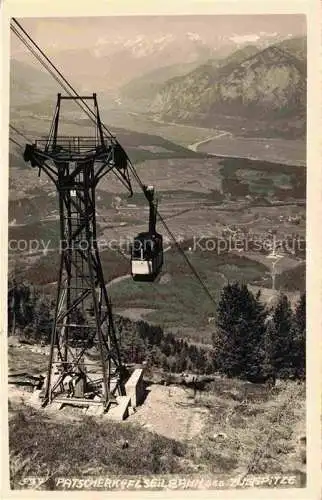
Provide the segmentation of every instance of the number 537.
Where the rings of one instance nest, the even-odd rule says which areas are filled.
[[[46,480],[45,478],[32,476],[28,476],[26,477],[21,479],[20,483],[19,481],[20,486],[24,486],[27,488],[37,488],[43,484]]]

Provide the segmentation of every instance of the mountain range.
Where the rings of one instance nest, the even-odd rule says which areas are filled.
[[[10,92],[11,110],[14,108],[19,108],[22,106],[41,102],[46,99],[50,99],[53,101],[52,96],[56,96],[57,92],[61,92],[61,89],[57,82],[55,82],[51,75],[44,70],[40,64],[36,64],[32,65],[25,62],[14,59],[11,59],[10,68]]]
[[[121,104],[120,109],[126,112],[127,108],[152,115],[155,120],[179,122],[208,127],[218,127],[218,116],[275,121],[291,121],[299,133],[303,135],[305,128],[306,100],[306,37],[295,37],[287,36],[280,42],[280,34],[264,32],[258,35],[220,37],[220,42],[192,31],[182,31],[174,34],[163,31],[150,36],[137,34],[130,37],[119,36],[112,40],[107,36],[101,38],[81,49],[54,46],[52,60],[77,89],[81,92],[98,92],[101,104],[105,107],[115,108]],[[19,55],[19,59],[11,58],[11,111],[27,117],[29,113],[39,116],[52,116],[56,95],[60,87],[39,63],[30,64]],[[68,73],[69,67],[73,78]]]
[[[91,91],[94,87],[97,92],[111,92],[122,87],[131,81],[145,74],[165,68],[169,78],[181,75],[208,60],[225,57],[248,44],[254,44],[260,49],[305,31],[305,16],[248,16],[135,16],[135,23],[132,16],[89,18],[77,17],[73,18],[23,19],[23,26],[66,77],[81,91]],[[30,64],[35,62],[30,54],[13,33],[11,39],[11,58]],[[178,65],[178,72],[168,70]],[[183,71],[182,66],[187,64],[187,71]]]
[[[116,38],[112,40],[108,37],[101,37],[94,43],[82,48],[76,47],[52,48],[46,52],[55,64],[69,80],[76,84],[80,91],[89,91],[94,88],[99,92],[110,92],[121,87],[135,78],[149,72],[165,66],[182,64],[182,62],[200,64],[213,56],[217,51],[196,35],[191,33],[175,36],[169,33],[156,34],[153,38],[139,34],[131,38]],[[18,58],[13,53],[13,60],[20,61],[24,63],[34,63],[30,57],[23,58],[20,53]]]
[[[171,65],[159,68],[132,80],[126,85],[122,87],[120,93],[122,98],[137,99],[150,99],[155,97],[158,92],[162,92],[168,82],[171,83],[177,81],[178,77],[188,75],[197,70],[210,66],[213,67],[235,62],[236,63],[243,59],[248,55],[250,56],[258,52],[259,49],[253,45],[248,45],[240,49],[227,54],[226,51],[220,51],[216,53],[216,57],[210,58],[201,65],[200,62],[188,63],[183,63],[179,65]]]
[[[169,80],[159,88],[148,110],[160,119],[167,121],[182,121],[210,127],[216,125],[216,115],[239,116],[266,120],[279,119],[296,119],[301,122],[300,127],[305,127],[306,101],[306,39],[302,37],[292,38],[267,47],[263,50],[259,50],[252,46],[247,46],[225,58],[210,60],[184,75],[178,76]]]

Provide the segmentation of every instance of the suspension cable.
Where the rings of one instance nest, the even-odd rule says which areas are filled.
[[[11,137],[9,137],[9,140],[20,148],[23,149],[24,149],[22,145],[20,144],[15,140]]]
[[[164,219],[158,211],[157,214],[161,222],[174,242],[177,249],[184,259],[192,272],[213,304],[216,306],[217,305],[214,299],[205,283],[202,279],[183,249],[171,231]]]
[[[43,61],[32,45],[25,40],[24,39],[22,35],[17,31],[15,27],[11,25],[11,28],[14,33],[19,39],[29,50],[34,56],[56,81],[65,91],[69,96],[72,96],[73,94],[69,89],[60,79],[50,67],[50,66]],[[86,112],[83,108],[80,102],[78,102],[78,105],[80,105],[83,111],[86,113]]]
[[[186,254],[168,226],[164,219],[157,209],[157,214],[159,219],[165,228],[168,233],[170,237],[173,241],[178,251],[182,256],[188,265],[190,269],[200,284],[210,300],[215,306],[217,305],[208,288],[204,282]],[[135,179],[138,183],[142,190],[144,190],[144,186],[135,169],[130,161],[130,167],[133,175]]]
[[[36,52],[34,48],[29,44],[12,24],[11,28],[16,35],[32,53],[37,59],[70,96],[73,94],[80,99],[76,102],[91,120],[95,122],[95,113],[88,105],[78,94],[76,90],[71,85],[63,75],[40,48],[36,43],[15,18],[12,18],[13,21],[25,35],[31,43],[45,59],[50,65],[46,64]],[[181,254],[192,272],[200,284],[210,300],[216,305],[216,303],[208,288],[191,262],[167,225],[157,209],[157,215],[171,238],[174,242],[177,249]],[[129,163],[129,168],[138,184],[144,193],[145,191],[144,186],[126,152],[126,156]],[[110,137],[113,137],[111,133],[103,123],[102,126],[103,130],[108,133]]]
[[[152,285],[154,292],[159,298],[162,302],[163,301],[166,299],[166,294],[163,294],[157,287],[157,283],[156,283],[152,281],[150,284],[151,285]],[[128,263],[130,260],[130,259],[121,249],[117,248],[113,251],[115,251],[120,254],[122,258],[124,258]],[[184,308],[188,305],[182,301],[179,296],[176,296],[176,301],[180,303],[183,307]],[[113,297],[113,293],[111,289],[110,293],[110,297],[112,295]],[[160,326],[162,326],[161,323]]]
[[[13,21],[19,28],[32,44],[39,52],[49,64],[49,66],[60,76],[61,82],[57,76],[54,76],[52,70],[48,70],[48,65],[42,61],[39,54],[37,58],[43,65],[52,75],[70,96],[73,94],[78,97],[79,97],[77,92],[68,81],[64,76],[52,62],[45,53],[41,50],[39,46],[24,29],[18,21],[14,18],[12,18]],[[94,111],[90,107],[82,98],[77,103],[90,119],[96,123]],[[14,32],[25,45],[29,48],[28,44],[12,25],[11,26]],[[112,134],[104,124],[101,125],[111,138]],[[83,104],[87,111],[85,111],[81,104]],[[35,55],[33,51],[31,52]]]
[[[15,132],[26,140],[28,141],[28,139],[25,134],[24,134],[21,132],[15,127],[11,124],[9,124],[9,127]]]

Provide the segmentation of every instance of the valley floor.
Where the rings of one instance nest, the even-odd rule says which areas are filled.
[[[190,146],[192,150],[230,158],[246,158],[277,163],[282,163],[286,165],[302,166],[306,166],[306,154],[304,141],[300,140],[273,139],[271,138],[253,138],[235,137],[226,132],[199,142]]]

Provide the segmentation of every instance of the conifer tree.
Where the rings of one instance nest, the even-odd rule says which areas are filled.
[[[300,299],[296,307],[294,316],[293,321],[293,339],[292,359],[294,370],[294,374],[296,378],[305,378],[306,368],[306,297],[304,293],[300,298]]]
[[[216,363],[218,370],[230,376],[237,376],[245,378],[260,376],[264,359],[263,342],[265,327],[265,319],[266,315],[264,307],[259,300],[259,296],[255,297],[248,289],[246,285],[242,285],[235,283],[224,287],[218,306],[216,320],[217,331],[213,338],[215,351]]]
[[[293,355],[293,343],[292,339],[293,319],[293,314],[288,296],[281,294],[272,315],[272,330],[270,333],[270,343],[271,361],[275,375],[284,378],[291,377],[294,372],[292,359]]]
[[[34,306],[33,315],[32,327],[34,331],[34,338],[37,340],[43,340],[47,342],[50,340],[51,331],[52,327],[53,319],[50,310],[50,305],[46,299],[42,298],[43,299],[38,298],[38,299]]]

